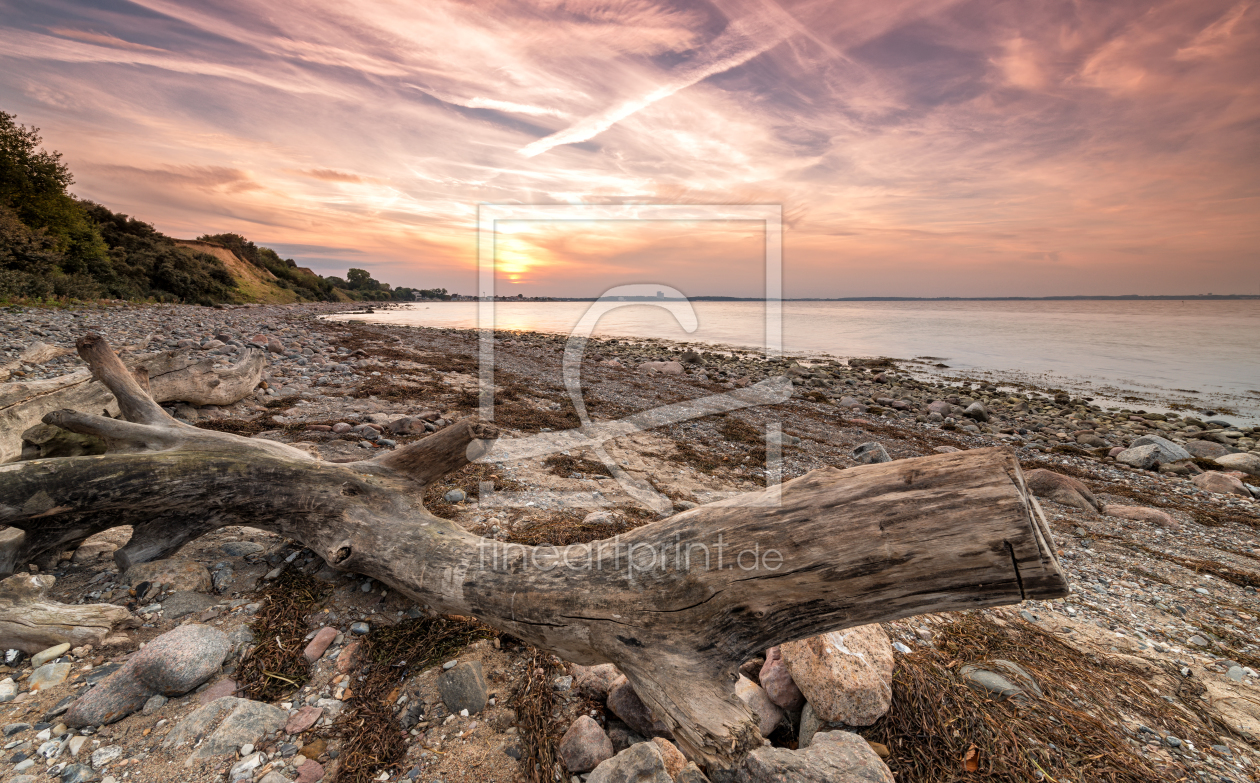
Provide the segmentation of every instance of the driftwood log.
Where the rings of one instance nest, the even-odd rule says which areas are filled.
[[[419,502],[425,485],[487,453],[498,431],[490,424],[466,419],[411,445],[357,463],[329,464],[288,445],[199,429],[173,420],[155,403],[99,336],[81,338],[79,352],[117,399],[125,421],[65,410],[48,414],[47,423],[107,439],[110,454],[0,465],[0,522],[26,532],[11,561],[15,565],[50,549],[64,549],[112,525],[134,525],[132,540],[116,553],[119,566],[170,555],[191,539],[224,525],[248,525],[295,538],[336,567],[380,580],[434,611],[473,616],[577,664],[615,663],[686,752],[718,780],[730,779],[745,754],[762,743],[753,714],[733,695],[738,666],[771,646],[847,627],[932,612],[977,608],[1064,596],[1067,590],[1044,519],[1026,488],[1014,454],[996,447],[848,469],[821,469],[769,490],[698,507],[602,542],[560,549],[516,546],[487,541],[429,513]]]
[[[50,575],[16,574],[0,581],[0,647],[20,650],[30,655],[62,643],[70,643],[73,648],[86,644],[99,645],[114,626],[132,618],[127,609],[110,604],[69,605],[53,601],[46,596],[56,579]]]
[[[214,369],[215,358],[198,358],[185,351],[170,351],[138,356],[127,363],[133,370],[147,376],[148,391],[156,402],[184,401],[194,405],[228,405],[236,402],[252,392],[262,379],[267,363],[265,349],[252,345],[237,363],[227,368]],[[0,384],[0,463],[18,459],[22,450],[22,434],[42,421],[44,416],[53,411],[66,409],[107,413],[114,417],[120,412],[113,395],[106,386],[94,380],[89,370],[82,370],[52,379]]]
[[[0,366],[0,381],[4,381],[11,377],[13,371],[18,369],[24,364],[41,364],[52,359],[71,352],[69,348],[54,346],[38,341],[36,341],[21,353],[17,359]]]

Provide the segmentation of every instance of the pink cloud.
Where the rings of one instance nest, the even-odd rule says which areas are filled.
[[[788,292],[800,295],[1170,293],[1195,289],[1205,273],[1224,278],[1212,288],[1255,291],[1260,161],[1254,153],[1260,110],[1252,61],[1260,39],[1260,13],[1237,0],[1027,4],[1003,1],[722,0],[709,4],[629,0],[387,3],[382,0],[195,4],[142,0],[107,11],[51,0],[25,19],[0,21],[0,107],[41,128],[49,146],[62,151],[77,176],[76,191],[181,235],[236,230],[263,244],[358,249],[356,261],[390,282],[472,290],[477,203],[778,203],[785,207]],[[744,275],[716,276],[743,252],[729,239],[702,231],[687,239],[600,230],[539,236],[533,251],[550,258],[513,283],[537,293],[594,294],[602,286],[668,273],[731,287]],[[344,261],[333,249],[309,263]]]
[[[159,48],[127,41],[109,34],[65,28],[50,28],[50,32],[62,37],[109,47],[134,51],[164,52]]]

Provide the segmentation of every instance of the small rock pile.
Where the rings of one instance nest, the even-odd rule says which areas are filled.
[[[735,691],[757,718],[763,738],[795,727],[799,749],[815,749],[801,754],[768,745],[752,752],[745,772],[747,781],[786,781],[793,783],[834,780],[893,781],[893,777],[871,744],[844,729],[872,725],[890,708],[892,695],[893,651],[889,638],[880,625],[869,625],[826,634],[768,649],[759,667],[744,667]],[[605,728],[585,714],[571,724],[557,748],[569,772],[592,773],[588,781],[676,780],[707,781],[699,768],[680,776],[689,763],[673,743],[670,731],[638,697],[628,679],[611,664],[592,667],[574,666],[574,687],[587,698],[603,703],[612,715]]]

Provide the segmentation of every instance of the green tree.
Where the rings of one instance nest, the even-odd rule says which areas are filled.
[[[12,209],[0,204],[0,298],[15,297],[29,297],[44,298],[53,294],[51,278],[61,257],[53,248],[54,242],[41,231],[34,231],[24,224]]]
[[[351,289],[358,290],[374,290],[378,288],[378,282],[374,280],[366,270],[360,269],[352,268],[347,271],[346,279]]]
[[[110,263],[107,247],[95,225],[87,216],[84,206],[66,191],[74,180],[60,153],[42,150],[38,128],[19,125],[14,116],[0,110],[0,205],[10,208],[22,223],[34,230],[42,230],[52,241],[52,249],[62,256],[57,265],[58,271],[68,274],[108,275]]]
[[[231,250],[245,260],[257,266],[263,267],[265,266],[255,243],[236,233],[224,233],[220,234],[199,236],[197,240],[222,246]]]
[[[113,295],[123,298],[142,298],[153,297],[162,301],[181,301],[208,304],[236,300],[236,283],[224,264],[213,256],[180,246],[149,224],[99,205],[85,202],[90,216],[98,226],[109,247],[115,273],[113,278],[103,281]]]
[[[73,179],[67,165],[61,161],[61,154],[40,149],[41,138],[37,128],[17,125],[15,116],[0,110],[0,199],[7,205],[18,203],[19,216],[25,218],[34,215],[49,202],[65,194]]]
[[[54,249],[55,242],[43,232],[33,230],[21,221],[15,211],[0,204],[0,269],[18,271],[39,275],[53,275],[61,256]]]

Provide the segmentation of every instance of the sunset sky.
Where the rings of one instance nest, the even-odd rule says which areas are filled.
[[[0,2],[0,108],[41,129],[47,147],[61,151],[76,177],[74,193],[153,223],[175,237],[236,231],[326,275],[361,266],[389,283],[475,293],[477,204],[782,204],[784,216],[784,283],[787,296],[916,296],[1228,293],[1260,293],[1260,3],[1206,0],[1084,2],[725,0],[706,2],[539,0],[534,2],[133,0]],[[690,294],[760,295],[763,236],[755,223],[618,223],[516,224],[500,240],[503,295],[593,295],[628,281],[669,284]]]

